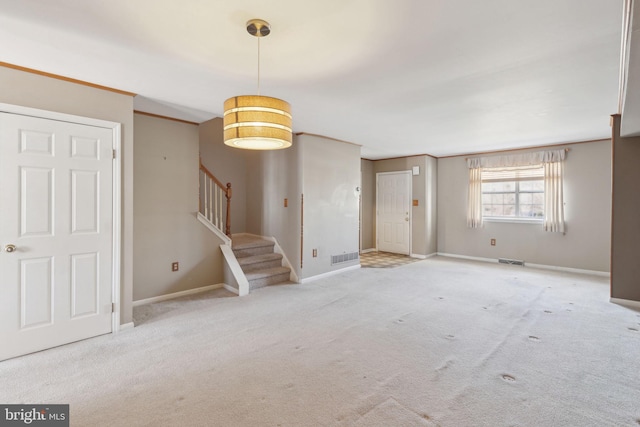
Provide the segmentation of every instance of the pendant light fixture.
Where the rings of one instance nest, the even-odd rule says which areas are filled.
[[[243,149],[260,150],[272,150],[286,148],[292,146],[292,117],[289,103],[280,99],[260,95],[260,38],[270,34],[270,26],[268,22],[258,19],[253,19],[247,22],[247,32],[258,39],[258,94],[237,96],[227,99],[224,103],[224,143],[229,146]]]

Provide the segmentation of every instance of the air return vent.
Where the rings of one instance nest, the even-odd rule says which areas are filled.
[[[500,263],[507,264],[524,266],[524,261],[522,260],[507,259],[503,258],[499,258],[498,261]]]
[[[331,258],[331,265],[333,265],[352,261],[360,259],[359,258],[359,253],[357,252],[350,252],[352,253],[347,253],[336,255],[332,255]]]

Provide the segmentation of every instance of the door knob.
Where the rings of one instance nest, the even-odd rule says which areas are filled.
[[[16,251],[16,246],[12,244],[9,244],[4,247],[4,250],[9,253]]]

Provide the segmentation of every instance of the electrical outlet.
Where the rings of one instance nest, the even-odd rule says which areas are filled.
[[[317,257],[317,249],[313,249],[312,251],[312,255],[313,257]]]
[[[491,246],[496,246],[496,239],[492,238],[490,241]]]
[[[173,262],[171,267],[171,271],[173,271],[174,272],[179,270],[179,262]]]

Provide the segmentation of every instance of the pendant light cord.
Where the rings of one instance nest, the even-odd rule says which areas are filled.
[[[260,95],[260,37],[257,37],[258,43],[258,62],[257,66],[258,70],[258,85],[257,83],[258,89],[257,94]]]

